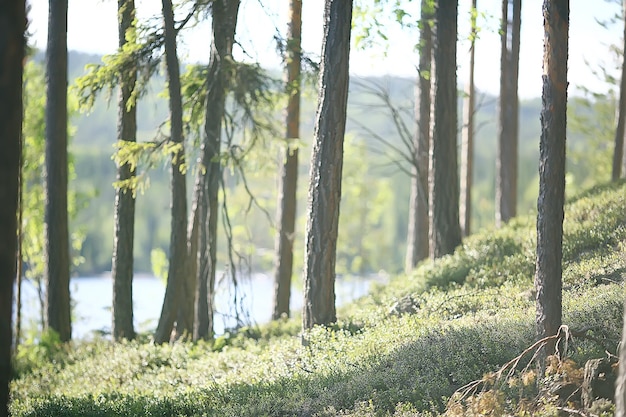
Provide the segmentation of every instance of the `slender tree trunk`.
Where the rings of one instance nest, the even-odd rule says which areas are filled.
[[[616,408],[615,417],[626,417],[626,304],[625,302],[624,318],[622,336],[619,352],[619,374],[616,383],[615,404]]]
[[[213,37],[207,82],[209,86],[207,97],[204,132],[204,141],[201,148],[202,165],[206,170],[201,180],[202,185],[200,198],[198,248],[198,276],[196,294],[196,318],[194,332],[194,339],[212,339],[214,334],[214,313],[215,283],[217,264],[218,195],[222,176],[222,167],[219,159],[221,143],[221,131],[224,114],[227,72],[232,62],[232,52],[240,0],[216,0],[212,5],[213,21],[212,27]]]
[[[336,321],[335,296],[335,268],[343,158],[343,146],[345,130],[349,77],[349,59],[352,12],[352,0],[326,0],[325,4],[319,99],[314,132],[315,141],[311,161],[305,255],[303,328],[307,329],[317,324],[329,324]]]
[[[193,248],[194,242],[190,246],[190,257],[195,258],[195,280],[194,317],[193,340],[205,339],[209,338],[208,281],[207,275],[208,271],[209,254],[205,252],[208,245],[207,238],[206,225],[208,213],[207,201],[205,199],[205,178],[206,174],[199,172],[198,175],[195,193],[197,201],[197,219],[195,219],[197,232],[195,238],[195,248]],[[205,228],[205,230],[202,234],[204,241],[204,250],[200,252],[200,227]],[[204,155],[208,152],[206,148],[206,144],[202,144],[200,161],[204,160]],[[200,226],[201,216],[204,217]]]
[[[540,185],[537,208],[537,251],[535,285],[537,295],[536,312],[537,336],[541,338],[556,334],[561,324],[562,316],[562,233],[565,180],[567,83],[569,0],[544,0],[543,6],[544,18],[544,67],[541,120],[542,130],[540,141],[540,156],[539,167]],[[545,348],[548,355],[554,353],[555,347],[553,343]]]
[[[287,39],[287,54],[286,77],[288,100],[286,112],[286,149],[280,174],[278,210],[277,216],[279,228],[276,238],[275,279],[274,305],[272,317],[275,321],[283,315],[289,316],[290,308],[291,281],[293,270],[293,246],[295,235],[296,203],[296,195],[298,175],[298,149],[290,143],[299,139],[300,95],[301,88],[300,83],[301,48],[302,0],[291,0],[289,4],[290,15]]]
[[[23,236],[24,232],[23,228],[24,198],[24,152],[22,143],[20,143],[19,167],[18,184],[18,218],[17,216],[18,234],[17,267],[16,282],[16,306],[15,341],[14,349],[18,347],[21,341],[22,327],[22,288],[23,278],[22,274],[23,268]],[[23,98],[20,106],[24,107]],[[24,88],[22,85],[22,91]]]
[[[154,338],[155,343],[164,343],[169,341],[178,310],[178,304],[185,273],[187,252],[187,205],[186,186],[184,169],[185,157],[183,135],[182,105],[179,62],[177,57],[176,34],[174,23],[174,17],[171,0],[162,0],[165,37],[165,53],[166,59],[168,88],[170,104],[170,120],[171,134],[170,141],[175,144],[179,144],[180,148],[172,155],[171,180],[172,195],[171,218],[170,252],[167,284],[163,306]]]
[[[68,5],[67,0],[49,0],[48,35],[46,57],[47,99],[46,112],[46,153],[45,228],[45,275],[47,279],[47,327],[59,333],[61,342],[71,340],[70,287],[70,271],[68,205],[67,197],[68,185],[67,124],[68,120],[67,103],[67,17]]]
[[[471,232],[471,205],[473,169],[474,131],[475,95],[474,73],[475,61],[475,48],[477,32],[476,20],[477,14],[477,0],[472,0],[470,47],[469,78],[465,92],[463,111],[463,126],[462,135],[460,195],[460,216],[462,235],[467,237]]]
[[[612,169],[612,181],[618,180],[622,175],[622,163],[626,164],[626,155],[624,152],[624,139],[626,119],[626,35],[626,0],[625,0],[623,5],[624,23],[624,49],[620,87],[620,95],[618,109],[618,121],[616,129]]]
[[[23,63],[25,52],[26,7],[24,0],[6,1],[0,9],[0,147],[2,151],[0,155],[0,197],[0,266],[0,417],[8,416],[9,392],[9,383],[11,378],[12,321],[13,290],[16,274],[17,234],[18,188],[20,165],[22,117],[22,91]]]
[[[623,148],[622,165],[621,171],[622,175],[622,178],[626,178],[626,147],[624,150]]]
[[[496,226],[500,227],[516,215],[517,193],[518,126],[518,81],[520,32],[521,20],[520,16],[521,10],[521,0],[502,0],[502,7],[500,101],[499,110],[499,150],[496,165]]]
[[[436,10],[436,30],[434,54],[435,58],[434,81],[434,126],[432,136],[432,145],[430,149],[429,214],[430,257],[434,259],[453,252],[461,243],[461,233],[459,215],[459,187],[457,153],[457,109],[456,56],[458,0],[440,0]]]
[[[200,206],[197,197],[197,192],[202,175],[201,171],[199,171],[196,178],[194,189],[194,199],[188,222],[187,239],[187,252],[186,271],[183,279],[181,301],[179,304],[175,337],[177,340],[181,338],[192,339],[195,325],[196,303],[196,297],[198,262],[197,254],[198,252],[198,226]]]
[[[112,264],[113,296],[112,300],[113,320],[113,336],[115,340],[125,339],[132,340],[135,335],[133,323],[133,294],[132,290],[133,272],[134,225],[135,213],[135,196],[128,190],[119,187],[116,191],[115,208],[115,225],[114,248]],[[136,105],[129,103],[136,81],[136,68],[133,68],[121,78],[118,102],[118,140],[132,143],[136,142]],[[126,34],[128,30],[134,30],[135,7],[134,0],[118,0],[118,33],[120,50],[126,43]],[[133,178],[136,174],[135,169],[127,163],[118,167],[117,181],[126,181]]]
[[[194,331],[196,307],[196,296],[198,261],[197,257],[198,245],[198,226],[200,207],[198,197],[198,190],[201,185],[202,172],[199,170],[196,177],[194,188],[194,195],[191,210],[187,224],[187,257],[185,265],[185,272],[181,280],[178,308],[174,338],[177,340],[181,339],[192,340]]]
[[[420,52],[418,83],[416,90],[415,105],[415,116],[417,120],[417,127],[414,139],[414,149],[411,184],[408,233],[407,234],[407,249],[405,261],[405,272],[408,273],[416,266],[419,261],[428,257],[429,253],[428,197],[429,153],[431,121],[431,68],[433,45],[431,23],[433,16],[433,8],[430,0],[422,0],[421,5],[420,28]]]

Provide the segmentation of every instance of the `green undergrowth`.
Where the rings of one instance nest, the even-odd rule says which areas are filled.
[[[230,334],[214,344],[178,342],[160,346],[142,342],[113,343],[102,339],[59,347],[24,347],[16,358],[17,373],[12,383],[12,416],[336,416],[401,416],[436,415],[444,412],[448,399],[463,385],[495,372],[534,342],[534,297],[532,289],[536,232],[533,215],[515,219],[506,227],[471,236],[456,253],[435,262],[423,262],[413,275],[394,278],[387,286],[375,286],[369,295],[339,310],[339,323],[300,334],[299,319],[288,319]],[[584,329],[589,338],[575,338],[569,343],[568,357],[577,364],[615,352],[622,330],[623,280],[626,273],[626,182],[597,188],[571,200],[566,209],[564,252],[564,323],[574,330]]]

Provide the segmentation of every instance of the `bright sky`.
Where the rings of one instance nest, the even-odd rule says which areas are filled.
[[[609,44],[621,45],[623,29],[618,23],[609,30],[601,28],[595,20],[605,20],[619,12],[619,4],[602,0],[570,0],[570,22],[569,65],[570,94],[576,94],[576,87],[582,85],[596,89],[603,88],[585,62],[614,64],[607,48]],[[247,53],[266,67],[280,68],[280,61],[275,51],[273,37],[277,28],[284,34],[286,30],[288,0],[242,0],[237,31],[237,38]],[[70,50],[104,54],[116,52],[117,44],[117,2],[112,0],[69,0],[68,46]],[[364,51],[352,48],[350,70],[356,75],[379,75],[390,74],[411,77],[416,75],[417,56],[413,48],[417,40],[416,34],[389,24],[387,53],[380,47]],[[540,97],[541,91],[543,44],[543,29],[542,0],[524,0],[522,7],[519,94],[521,98]],[[478,23],[482,28],[476,47],[476,86],[483,91],[497,95],[499,87],[500,42],[498,32],[501,0],[478,0],[478,10],[488,15]],[[318,55],[321,51],[323,0],[303,0],[303,29],[302,40],[305,51]],[[208,24],[204,24],[188,32],[182,40],[183,44],[179,51],[183,60],[194,62],[207,62],[210,36]],[[467,79],[469,16],[470,0],[460,0],[459,17],[458,75],[460,85]],[[30,4],[30,29],[34,45],[44,50],[47,36],[47,14],[48,0],[28,0]],[[140,17],[154,16],[160,12],[161,1],[155,0],[136,0]],[[407,1],[407,7],[417,19],[419,1]]]

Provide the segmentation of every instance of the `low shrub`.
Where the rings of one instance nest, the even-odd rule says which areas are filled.
[[[13,416],[164,416],[263,416],[286,415],[315,416],[386,416],[437,415],[444,412],[450,398],[462,386],[492,374],[534,342],[535,333],[532,276],[535,237],[532,217],[513,220],[508,227],[473,236],[454,254],[432,263],[424,262],[412,276],[394,278],[388,286],[375,286],[369,295],[339,310],[340,319],[335,325],[315,328],[301,335],[299,318],[286,319],[254,328],[238,329],[218,344],[179,342],[168,345],[155,345],[141,341],[115,343],[100,339],[65,346],[26,350],[16,360],[18,372],[11,385],[12,395],[11,411]],[[571,330],[584,331],[588,338],[574,339],[569,347],[569,369],[578,369],[589,359],[616,352],[622,329],[624,257],[626,237],[623,233],[626,182],[578,198],[566,212],[565,237],[576,241],[568,246],[564,267],[563,321]],[[524,398],[512,404],[512,388],[526,387],[524,379],[532,379],[524,370],[529,358],[516,363],[516,386],[478,393],[463,410],[505,412]],[[542,412],[549,413],[553,404],[548,401]],[[579,226],[581,222],[589,226],[586,235]],[[597,222],[611,222],[612,227],[598,226]],[[408,307],[398,307],[402,300]]]

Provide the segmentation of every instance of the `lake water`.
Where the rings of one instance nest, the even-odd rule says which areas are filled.
[[[271,317],[273,298],[273,276],[262,274],[255,274],[251,278],[240,279],[237,292],[237,309],[234,308],[234,291],[232,286],[225,282],[218,282],[216,301],[215,334],[222,334],[226,328],[233,328],[237,323],[236,314],[238,310],[240,319],[246,323],[259,324],[270,321]],[[112,281],[109,275],[93,277],[71,278],[70,288],[73,305],[72,338],[77,339],[90,338],[96,332],[104,332],[110,334],[111,329]],[[136,331],[153,331],[156,327],[161,310],[165,289],[164,281],[150,276],[136,275],[133,282],[134,323]],[[383,274],[365,277],[336,278],[336,304],[340,305],[364,295],[368,292],[371,283],[385,281]],[[28,282],[24,282],[22,288],[23,323],[36,322],[39,318],[39,303],[35,288]],[[290,306],[292,311],[300,310],[303,304],[302,289],[293,287]]]

